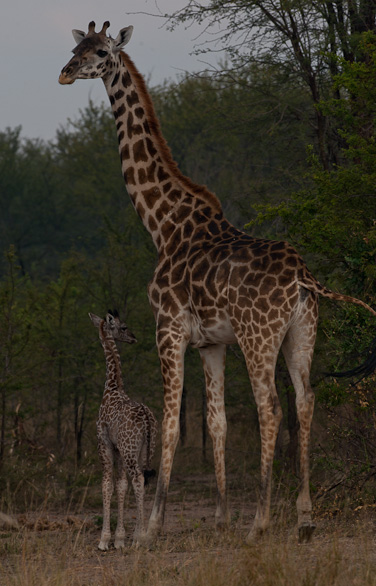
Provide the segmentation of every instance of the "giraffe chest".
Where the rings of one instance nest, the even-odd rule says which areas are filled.
[[[225,310],[218,310],[210,317],[204,315],[200,315],[195,311],[191,311],[190,318],[190,343],[192,347],[199,348],[214,344],[232,344],[236,342],[236,338],[228,315]]]
[[[155,275],[149,286],[149,297],[157,322],[179,322],[179,327],[183,328],[186,336],[192,346],[197,348],[220,343],[231,344],[236,342],[228,311],[228,262],[221,257],[214,261],[207,253],[188,258],[174,266],[171,261],[166,262],[157,268]]]

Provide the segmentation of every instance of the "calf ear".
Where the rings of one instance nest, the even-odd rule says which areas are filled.
[[[89,316],[95,327],[99,327],[101,320],[102,322],[101,318],[96,315],[89,312]]]
[[[120,50],[123,47],[129,42],[133,32],[133,26],[131,25],[129,26],[124,28],[120,30],[120,31],[114,42],[115,48],[116,50]]]
[[[77,45],[86,37],[86,33],[83,31],[77,29],[73,29],[72,32],[72,34],[77,44]]]
[[[115,318],[110,311],[107,314],[105,319],[107,324],[111,327],[112,327],[115,322]]]

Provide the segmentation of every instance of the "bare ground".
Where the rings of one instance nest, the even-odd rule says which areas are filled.
[[[40,511],[17,516],[20,528],[16,530],[2,529],[0,533],[0,585],[54,584],[73,585],[151,584],[234,585],[258,584],[351,585],[376,584],[376,511],[372,506],[342,511],[316,510],[317,529],[311,543],[303,545],[297,543],[295,515],[290,504],[280,499],[273,505],[273,521],[270,533],[254,547],[245,546],[244,539],[251,525],[256,506],[251,494],[236,486],[231,489],[229,497],[232,516],[230,530],[217,534],[214,525],[215,499],[215,478],[210,474],[190,478],[188,483],[176,477],[170,491],[163,533],[152,549],[131,549],[132,533],[135,521],[135,506],[132,492],[127,496],[127,540],[129,545],[122,551],[111,549],[105,553],[98,551],[101,511],[100,506],[92,508],[86,506],[78,512]],[[155,483],[148,490],[146,497],[146,519],[151,511]]]

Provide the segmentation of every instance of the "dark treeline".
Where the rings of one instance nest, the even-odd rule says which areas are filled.
[[[147,402],[161,422],[163,393],[155,342],[153,317],[147,301],[146,287],[157,257],[151,241],[131,206],[120,171],[114,122],[108,104],[97,106],[91,103],[49,143],[23,138],[21,127],[0,132],[0,469],[0,494],[5,495],[11,485],[21,492],[38,478],[56,477],[57,463],[68,463],[69,483],[94,462],[95,421],[104,383],[104,359],[97,335],[88,317],[89,310],[101,316],[111,307],[119,310],[138,339],[138,345],[121,349],[125,382],[132,397]],[[329,287],[360,297],[372,305],[376,296],[376,161],[375,138],[376,83],[376,38],[372,32],[360,32],[352,55],[332,57],[337,63],[325,69],[325,85],[320,77],[320,98],[313,107],[311,93],[304,78],[273,62],[247,63],[232,76],[227,65],[222,76],[187,77],[151,90],[165,136],[182,171],[199,183],[206,183],[219,197],[228,218],[237,226],[259,236],[291,240],[306,259],[312,271]],[[323,302],[313,378],[324,422],[317,459],[342,472],[344,487],[373,478],[376,443],[374,416],[374,377],[348,390],[348,386],[320,377],[324,370],[354,366],[374,336],[375,320],[360,309]],[[229,350],[227,369],[227,405],[230,421],[236,422],[230,440],[257,422],[247,376],[237,347]],[[291,447],[296,440],[290,383],[282,363],[278,367],[278,384],[285,409],[290,445],[279,444],[279,456],[296,472],[295,453]],[[192,422],[200,419],[203,376],[197,355],[188,351],[186,369],[188,415]],[[325,134],[319,133],[318,122],[325,121]],[[258,449],[247,447],[255,457]]]

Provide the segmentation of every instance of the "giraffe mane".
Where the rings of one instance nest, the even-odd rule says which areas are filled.
[[[121,56],[136,87],[145,111],[150,130],[159,148],[160,154],[166,166],[174,177],[180,182],[187,191],[195,195],[203,196],[208,203],[212,205],[215,213],[222,212],[221,204],[217,197],[205,186],[198,185],[180,171],[177,164],[173,159],[170,149],[162,133],[160,126],[150,95],[148,91],[143,77],[139,72],[128,54],[121,52]]]

